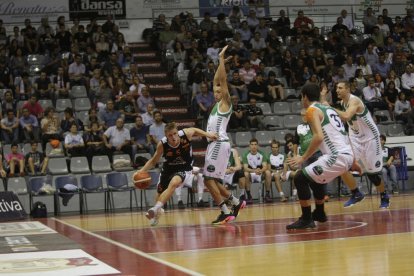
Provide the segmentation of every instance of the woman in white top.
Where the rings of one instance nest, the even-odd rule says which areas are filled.
[[[370,65],[366,63],[365,57],[364,56],[360,56],[358,59],[358,64],[357,69],[361,69],[364,77],[366,78],[372,75],[372,70]]]

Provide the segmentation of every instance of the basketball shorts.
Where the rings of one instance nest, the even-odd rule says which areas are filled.
[[[355,140],[351,138],[352,145],[356,160],[361,161],[364,167],[364,171],[368,173],[377,173],[382,171],[383,163],[383,159],[381,147],[379,139],[373,139],[362,144]]]
[[[208,145],[205,158],[205,162],[203,171],[203,175],[207,177],[214,178],[219,180],[223,180],[224,178],[227,167],[230,154],[231,147],[229,141],[211,141]]]
[[[318,159],[314,162],[307,166],[302,170],[305,174],[307,176],[315,182],[317,183],[324,184],[329,183],[337,177],[348,171],[352,165],[354,157],[350,154],[346,153],[341,153],[337,155],[323,155]]]
[[[160,194],[165,191],[168,187],[171,180],[174,176],[178,176],[180,177],[182,182],[180,186],[184,186],[191,187],[192,185],[193,176],[192,171],[179,171],[181,172],[177,172],[169,174],[167,173],[161,172],[160,178],[159,182],[157,186],[157,192]]]
[[[239,179],[242,177],[244,177],[243,170],[240,170],[230,174],[225,174],[223,181],[224,184],[229,184],[238,183]]]
[[[251,183],[261,183],[262,179],[262,175],[264,174],[258,175],[257,174],[253,172],[251,173],[250,174]]]
[[[276,171],[272,171],[271,174],[272,180],[276,175],[277,173],[279,177],[280,177],[283,172],[283,169],[277,169]]]

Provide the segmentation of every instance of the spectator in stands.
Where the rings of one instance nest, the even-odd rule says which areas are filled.
[[[214,40],[211,48],[210,46],[207,50],[207,56],[208,60],[210,60],[214,62],[214,64],[218,64],[218,54],[220,49],[219,48],[219,42],[218,40]]]
[[[258,32],[260,33],[262,38],[265,40],[267,40],[268,35],[270,31],[270,30],[267,26],[266,19],[264,18],[260,18],[258,26],[255,29],[255,33]]]
[[[404,22],[405,31],[408,33],[409,32],[413,33],[414,31],[414,10],[410,8],[409,8],[407,9],[406,10],[407,14],[404,18],[403,22]]]
[[[294,76],[294,71],[293,71],[297,61],[295,60],[297,59],[292,56],[292,52],[288,49],[286,49],[283,57],[281,66],[282,68],[282,73],[286,78],[288,85],[293,80]]]
[[[387,77],[390,70],[391,66],[390,64],[385,62],[385,54],[380,54],[379,57],[379,62],[375,64],[374,68],[371,69],[373,69],[373,73],[377,73],[385,80]]]
[[[22,48],[16,48],[15,53],[11,52],[11,51],[10,47],[9,53],[11,57],[10,58],[8,70],[5,72],[11,72],[15,76],[21,75],[21,74],[29,69],[27,61],[27,58],[23,55],[23,51]]]
[[[93,156],[103,155],[107,155],[107,151],[104,143],[103,136],[102,128],[97,121],[93,121],[89,124],[90,128],[87,132],[84,133],[83,139],[85,143],[86,149],[86,155],[88,159],[89,165],[91,167],[92,160]]]
[[[355,73],[355,78],[356,84],[358,89],[362,91],[367,85],[367,81],[364,76],[363,74],[363,70],[361,69],[357,69]]]
[[[114,109],[114,104],[113,100],[108,100],[106,103],[106,107],[100,113],[101,118],[104,124],[104,128],[106,129],[110,127],[115,125],[117,120],[120,118],[121,118],[121,113],[117,110]]]
[[[270,181],[270,187],[272,179],[274,179],[276,188],[279,193],[281,202],[285,202],[288,200],[283,191],[281,181],[281,175],[282,175],[285,163],[286,156],[283,154],[279,152],[280,147],[280,143],[276,140],[272,140],[271,143],[271,151],[269,154],[267,158],[268,162],[268,170],[269,170],[271,174],[271,178],[266,181]]]
[[[60,122],[58,117],[55,113],[55,108],[53,107],[49,107],[45,109],[44,115],[45,115],[41,121],[42,137],[42,147],[44,152],[46,144],[47,143],[53,139],[60,140],[61,138],[59,130]]]
[[[394,120],[394,112],[395,104],[399,94],[400,90],[395,87],[395,83],[392,81],[388,82],[388,83],[384,93],[384,97],[387,104],[391,119]]]
[[[116,109],[120,111],[124,119],[125,123],[131,123],[135,122],[135,119],[138,114],[138,107],[132,95],[132,92],[128,91],[125,96],[121,97],[120,101],[117,102],[117,107]],[[139,96],[142,97],[144,96]]]
[[[164,25],[164,29],[160,31],[159,35],[158,44],[159,50],[160,48],[163,52],[164,51],[167,49],[171,49],[173,44],[175,40],[177,35],[176,32],[172,31],[171,28],[170,23],[169,25],[168,23]]]
[[[414,92],[414,76],[413,71],[414,69],[412,65],[411,64],[406,66],[405,72],[401,77],[401,81],[402,91],[406,92],[407,98],[411,98]]]
[[[138,150],[144,150],[149,153],[150,153],[151,157],[154,154],[155,150],[153,145],[151,142],[151,138],[149,134],[149,126],[144,125],[142,118],[139,114],[135,120],[135,126],[130,130],[130,134],[132,145],[132,155],[134,158]]]
[[[349,31],[348,27],[343,23],[343,18],[341,15],[339,18],[338,16],[336,23],[332,28],[332,32],[336,33],[339,36],[343,36],[345,32],[345,31]]]
[[[377,48],[372,44],[368,44],[365,52],[364,55],[365,60],[368,65],[370,65],[371,69],[376,64],[378,63],[378,59]]]
[[[18,143],[19,141],[19,121],[16,117],[13,110],[9,108],[6,112],[7,115],[0,121],[1,132],[3,141],[7,144],[14,143]]]
[[[131,153],[132,155],[131,139],[129,130],[124,127],[124,123],[123,119],[119,118],[114,126],[109,127],[105,132],[103,136],[103,140],[105,145],[109,151],[109,156],[112,163],[112,156],[115,151],[121,151],[126,154],[127,154],[132,158]]]
[[[154,122],[154,113],[155,109],[154,104],[151,104],[151,103],[147,105],[147,111],[145,113],[141,114],[143,121],[143,123],[147,126],[149,126],[153,124]]]
[[[252,66],[252,67],[256,72],[256,74],[258,74],[260,70],[260,66],[261,60],[259,57],[258,50],[256,50],[252,49],[250,52],[250,62]]]
[[[371,7],[368,7],[365,14],[363,18],[364,32],[366,34],[371,34],[372,30],[372,29],[377,23],[377,18],[374,16],[373,11]]]
[[[78,156],[84,156],[85,148],[85,144],[81,134],[78,131],[78,127],[76,123],[72,123],[70,127],[70,132],[65,135],[64,146],[68,155],[73,156],[71,157]]]
[[[101,112],[105,107],[105,103],[106,103],[110,100],[112,100],[112,90],[108,87],[107,82],[106,80],[102,78],[100,81],[100,85],[98,90],[96,91],[95,96],[95,101],[96,105],[99,109]]]
[[[139,77],[140,76],[135,75],[134,77],[133,75],[132,81],[133,81],[130,87],[129,86],[129,91],[131,91],[134,98],[138,98],[141,94],[142,89],[145,87],[146,87],[146,85],[142,83]]]
[[[265,82],[264,83],[263,75],[261,74],[257,74],[255,78],[248,86],[248,95],[249,99],[255,99],[259,101],[266,102],[270,102],[270,96],[268,92],[268,88]]]
[[[27,108],[23,108],[22,111],[22,115],[19,120],[20,126],[23,131],[24,137],[26,143],[29,141],[40,141],[39,130],[39,126],[37,117],[29,113],[29,111]]]
[[[236,32],[241,34],[241,39],[246,47],[250,49],[251,48],[250,41],[252,37],[252,32],[249,27],[248,23],[245,20],[241,22],[240,28],[237,29]]]
[[[25,51],[29,54],[34,54],[38,52],[39,48],[39,41],[37,38],[37,34],[35,29],[31,26],[27,26],[25,29],[24,34],[24,39]]]
[[[69,133],[71,130],[72,125],[74,124],[77,126],[77,130],[79,131],[83,131],[84,129],[84,125],[82,121],[81,120],[74,117],[74,112],[72,108],[71,107],[67,107],[64,111],[64,119],[62,120],[60,125],[62,133],[65,134]]]
[[[295,19],[294,24],[294,30],[299,34],[310,34],[312,28],[313,29],[314,28],[314,24],[313,20],[308,17],[304,16],[304,14],[303,10],[299,10],[298,13],[298,17]]]
[[[249,105],[247,105],[247,111],[246,111],[248,123],[250,128],[257,128],[262,130],[265,129],[264,122],[263,123],[264,117],[263,112],[261,108],[257,105],[257,101],[254,97],[249,100]]]
[[[12,88],[13,84],[13,78],[11,70],[5,65],[7,65],[7,61],[6,58],[2,57],[0,59],[0,89]]]
[[[55,95],[56,98],[68,98],[71,86],[70,88],[70,83],[69,79],[65,73],[63,67],[59,67],[57,72],[57,76],[54,77],[53,83],[54,87]]]
[[[11,148],[11,152],[5,155],[6,167],[6,171],[8,171],[9,175],[9,177],[14,177],[17,172],[19,172],[21,177],[25,175],[24,171],[25,167],[24,162],[24,158],[23,154],[19,152],[19,148],[17,143],[12,143]]]
[[[181,26],[184,26],[184,28],[185,28],[184,24],[182,20],[181,19],[180,15],[175,15],[172,20],[171,23],[171,30],[177,32],[177,33],[180,32],[181,28]]]
[[[375,73],[374,76],[374,83],[375,87],[379,89],[381,94],[384,94],[385,89],[384,82],[382,79],[381,75],[379,73]]]
[[[390,35],[390,29],[389,25],[384,22],[384,19],[382,15],[379,15],[377,18],[377,23],[376,25],[379,29],[383,36],[384,37],[386,37]]]
[[[272,102],[279,100],[284,100],[285,98],[285,91],[282,83],[277,79],[276,80],[276,76],[275,72],[271,71],[270,71],[268,75],[268,79],[265,83],[268,89],[268,94],[270,95],[271,101]]]
[[[71,84],[71,86],[77,85],[81,85],[85,86],[86,84],[85,74],[86,68],[84,64],[82,62],[82,58],[80,55],[76,55],[74,59],[74,62],[69,65],[68,71],[69,77]]]
[[[229,19],[231,25],[234,30],[238,29],[240,25],[241,19],[244,18],[244,14],[242,9],[240,9],[240,7],[234,4],[228,15]]]
[[[231,114],[229,122],[229,129],[242,131],[248,129],[247,118],[247,112],[245,107],[241,105],[239,105],[239,98],[237,95],[233,94],[231,97],[233,109],[233,113]]]
[[[388,25],[389,29],[391,30],[394,26],[394,24],[391,17],[388,16],[388,9],[384,8],[382,11],[383,22]]]
[[[201,93],[198,93],[195,99],[198,107],[200,117],[201,116],[202,116],[204,121],[206,122],[215,103],[215,101],[213,93],[209,88],[207,84],[207,83],[204,82],[200,84],[200,87]]]
[[[352,31],[354,28],[353,20],[351,14],[349,17],[347,10],[343,9],[341,12],[341,15],[343,23],[347,28],[350,31]]]
[[[154,147],[158,144],[158,143],[165,135],[164,131],[165,125],[165,124],[162,119],[162,115],[160,111],[158,110],[157,110],[153,112],[154,123],[150,125],[149,132],[151,139],[151,141]]]
[[[239,70],[239,74],[241,78],[247,86],[255,79],[256,75],[256,71],[253,69],[249,60],[245,60],[243,63],[243,67]]]
[[[56,32],[56,36],[55,36],[58,47],[59,45],[60,52],[69,52],[71,48],[72,40],[72,36],[70,32],[66,29],[65,25],[61,24],[60,23],[59,28]]]
[[[191,89],[191,99],[193,99],[196,95],[196,94],[200,92],[200,85],[204,80],[204,75],[202,71],[203,67],[202,63],[198,63],[194,68],[189,71],[188,78],[188,84],[190,85]],[[216,47],[217,46],[218,47],[218,42],[214,42],[217,43]]]
[[[357,69],[357,65],[353,63],[353,59],[352,55],[348,55],[346,58],[346,63],[342,65],[342,66],[344,70],[344,74],[346,79],[349,80],[349,78],[354,77]]]
[[[379,51],[383,51],[384,45],[384,43],[385,37],[383,33],[378,26],[374,26],[372,29],[372,33],[370,39],[374,42],[377,47]],[[369,61],[368,59],[367,57],[367,61]],[[371,64],[369,65],[374,65],[372,64]]]
[[[35,80],[34,87],[35,91],[38,95],[40,100],[41,99],[54,99],[53,94],[53,85],[50,80],[45,71],[42,71],[39,78]]]
[[[394,159],[393,150],[388,147],[385,146],[386,140],[386,136],[382,134],[380,136],[381,150],[382,148],[383,163],[382,174],[384,181],[385,186],[387,189],[392,191],[392,193],[398,193],[399,191],[397,173],[395,165],[393,163]]]
[[[6,111],[10,109],[11,111],[12,109],[16,116],[17,117],[19,117],[19,110],[17,110],[17,101],[13,98],[13,94],[11,90],[9,90],[4,93],[4,98],[2,99],[0,99],[1,101],[1,108],[2,114],[0,115],[4,116],[6,115]]]
[[[72,31],[73,37],[73,42],[78,45],[79,45],[79,49],[82,51],[86,51],[88,44],[91,43],[91,39],[90,35],[86,32],[85,31],[85,27],[82,25],[78,25],[78,27],[76,33],[73,33]],[[75,25],[71,28],[73,28],[77,25]]]
[[[141,95],[139,96],[137,100],[137,104],[138,112],[141,113],[145,113],[147,110],[147,106],[150,104],[154,105],[154,100],[150,95],[148,86],[144,86],[141,91]]]
[[[233,71],[233,72],[231,80],[229,82],[229,86],[231,95],[235,95],[243,102],[247,102],[248,96],[248,92],[246,84],[240,77],[239,71],[237,70]]]
[[[174,63],[174,67],[178,67],[184,69],[185,69],[185,65],[187,58],[187,51],[184,49],[183,44],[179,41],[175,41],[172,48],[173,48],[173,55]]]
[[[405,91],[404,93],[403,91],[398,94],[398,98],[395,104],[395,110],[394,108],[395,115],[395,119],[403,121],[405,125],[405,134],[408,135],[413,135],[414,133],[414,113],[410,103],[406,98]]]
[[[246,18],[246,21],[248,26],[252,31],[252,33],[255,29],[259,24],[259,20],[256,15],[256,11],[254,9],[250,9],[249,12],[249,13]]]
[[[366,60],[364,56],[360,56],[358,59],[358,64],[357,69],[361,69],[362,71],[362,75],[365,77],[363,78],[367,78],[371,76],[372,76],[372,70],[370,65],[366,63]]]
[[[366,86],[363,90],[363,99],[369,111],[373,114],[375,108],[382,110],[388,109],[385,103],[385,102],[382,98],[382,96],[380,90],[376,87],[375,86],[375,80],[371,77],[368,81],[368,86]]]
[[[91,131],[91,127],[92,123],[96,122],[98,125],[98,129],[99,131],[103,130],[103,125],[104,125],[102,120],[98,114],[96,109],[95,108],[91,108],[88,112],[88,116],[87,118],[83,120],[84,126],[85,131]]]
[[[29,173],[29,175],[33,176],[38,175],[46,175],[46,170],[48,165],[49,159],[43,152],[38,151],[38,143],[34,141],[33,141],[29,144],[31,144],[31,151],[26,154],[25,159],[26,168]]]
[[[267,48],[266,43],[264,38],[262,37],[260,32],[255,32],[254,35],[254,37],[250,39],[249,44],[251,45],[251,49],[259,51],[264,50]]]
[[[206,12],[205,11],[203,20],[199,23],[200,30],[210,31],[214,22],[211,18],[211,14],[208,12]],[[230,17],[230,21],[231,23],[231,19]]]
[[[281,9],[279,13],[280,17],[277,19],[275,24],[277,31],[283,38],[285,40],[288,35],[290,35],[290,20],[287,16],[286,18],[286,14],[285,10]]]
[[[30,99],[23,104],[22,109],[28,109],[29,113],[34,116],[38,119],[40,119],[43,117],[43,113],[44,111],[38,100],[37,96],[34,94],[33,93],[30,97]]]
[[[252,183],[260,183],[257,185],[262,185],[262,181],[267,177],[270,178],[270,172],[267,168],[267,163],[268,161],[265,154],[259,150],[259,146],[257,138],[252,138],[249,143],[249,150],[242,155],[242,160],[244,173],[246,180],[245,182],[246,186],[246,202],[251,205],[253,202],[252,196],[250,191]],[[270,193],[270,188],[266,182],[266,196],[265,198],[266,202],[271,202]],[[260,194],[259,197],[263,197]]]
[[[32,83],[29,78],[29,74],[27,72],[23,72],[20,76],[16,76],[14,81],[15,93],[17,97],[16,98],[20,100],[25,100],[29,99],[30,95],[34,93],[35,91],[33,86]],[[1,65],[1,61],[0,59],[0,63]],[[1,67],[0,70],[1,72]]]
[[[398,77],[393,69],[390,69],[390,70],[387,77],[385,81],[386,85],[391,81],[393,81],[395,85],[395,89],[396,87],[400,92],[401,90],[401,81],[399,77]]]

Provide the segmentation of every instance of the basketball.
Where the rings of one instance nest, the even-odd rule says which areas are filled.
[[[147,172],[141,171],[137,171],[139,172],[134,173],[133,177],[133,181],[136,188],[141,189],[146,189],[151,183],[151,177],[149,173]]]

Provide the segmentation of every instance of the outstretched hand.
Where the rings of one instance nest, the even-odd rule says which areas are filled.
[[[220,51],[219,55],[220,59],[222,56],[224,59],[224,55],[228,47],[228,45],[224,46],[226,47],[222,47],[224,48]]]

